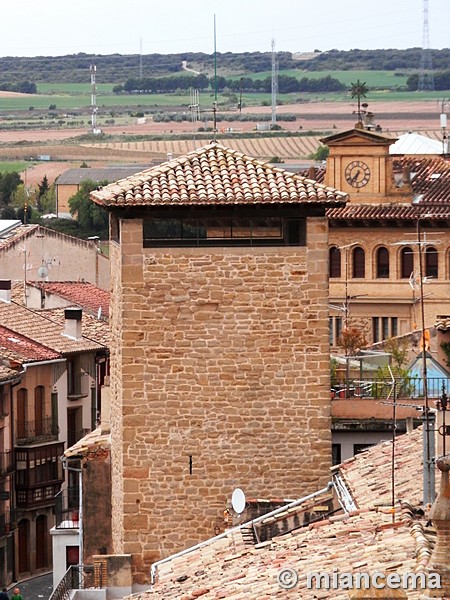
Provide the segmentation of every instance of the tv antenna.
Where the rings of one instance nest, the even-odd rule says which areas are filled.
[[[195,147],[195,143],[196,125],[200,118],[199,90],[191,88],[190,91],[190,103],[189,108],[191,117],[191,121],[193,126],[193,133],[194,149]]]
[[[214,13],[214,91],[213,114],[213,139],[216,143],[217,125],[217,101],[218,93],[217,86],[218,82],[217,77],[217,57],[216,34],[216,16]]]
[[[448,108],[449,100],[443,97],[441,104],[440,124],[442,132],[442,154],[445,155],[448,153],[448,146],[447,125],[447,115],[445,111],[447,106]]]

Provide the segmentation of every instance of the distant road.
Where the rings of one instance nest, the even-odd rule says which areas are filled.
[[[183,61],[182,62],[182,68],[183,70],[191,72],[195,74],[196,75],[200,75],[200,72],[194,70],[187,67],[187,61],[185,60]]]

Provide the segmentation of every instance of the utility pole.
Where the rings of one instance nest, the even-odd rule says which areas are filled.
[[[91,64],[90,68],[91,80],[91,133],[95,135],[96,134],[100,133],[100,131],[97,127],[97,113],[98,109],[96,101],[96,65]]]

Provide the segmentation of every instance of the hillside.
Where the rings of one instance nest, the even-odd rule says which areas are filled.
[[[5,85],[29,81],[35,84],[44,83],[79,83],[89,81],[89,70],[92,63],[97,66],[97,83],[121,84],[130,78],[139,78],[142,64],[142,76],[146,78],[151,77],[190,73],[184,67],[206,75],[211,76],[214,70],[214,54],[185,52],[181,54],[171,54],[123,55],[117,54],[107,55],[79,54],[51,57],[0,57],[0,84]],[[410,48],[403,50],[392,49],[339,51],[335,50],[324,52],[318,50],[307,54],[278,51],[277,58],[279,71],[292,70],[300,72],[308,71],[359,70],[375,70],[417,72],[420,62],[421,48]],[[218,52],[217,57],[218,74],[222,76],[241,75],[270,71],[272,58],[269,52],[222,53]],[[431,50],[434,69],[438,71],[447,70],[450,63],[450,49]]]

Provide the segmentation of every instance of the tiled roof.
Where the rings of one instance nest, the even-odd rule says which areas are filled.
[[[109,347],[110,343],[110,328],[109,324],[106,320],[97,318],[96,316],[88,314],[83,311],[82,318],[82,333],[84,337],[94,341],[102,346]],[[58,323],[62,330],[64,327],[64,323],[65,319],[64,314],[65,308],[55,308],[53,309],[45,309],[38,312],[41,314],[49,318],[53,321]]]
[[[149,591],[140,594],[140,600],[166,599],[193,600],[199,597],[209,600],[223,598],[238,600],[268,600],[287,597],[307,599],[320,598],[325,599],[348,600],[348,593],[344,590],[319,590],[306,588],[306,574],[312,572],[332,573],[335,568],[341,573],[348,572],[396,572],[401,574],[424,570],[429,562],[431,544],[424,526],[420,523],[411,521],[411,513],[406,507],[394,523],[389,511],[367,509],[331,518],[251,547],[246,547],[239,533],[234,533],[194,552],[172,560],[158,567],[156,584]],[[290,592],[281,589],[276,577],[283,568],[295,569],[299,576],[298,585]],[[421,591],[417,589],[408,593],[408,598],[419,599]]]
[[[349,599],[345,590],[319,590],[306,588],[306,572],[332,573],[334,568],[341,572],[395,572],[401,574],[411,572],[422,572],[427,568],[435,535],[420,518],[414,507],[420,505],[422,480],[421,441],[422,429],[397,438],[395,447],[396,499],[395,519],[392,512],[390,491],[392,444],[388,442],[374,447],[346,462],[338,468],[341,478],[356,502],[358,508],[348,513],[337,514],[260,543],[249,546],[244,537],[246,526],[235,528],[183,555],[169,558],[152,569],[156,576],[155,584],[146,592],[140,594],[140,600],[176,598],[182,600],[232,598],[238,600],[264,600],[291,595],[296,598]],[[295,569],[299,575],[298,585],[290,592],[281,589],[276,578],[283,568]],[[419,599],[421,590],[408,590],[408,599]]]
[[[450,203],[450,161],[446,160],[441,157],[427,158],[405,157],[398,160],[394,160],[394,169],[397,167],[403,168],[408,167],[410,171],[412,188],[415,195],[421,195],[420,204],[430,204],[442,203],[448,206]]]
[[[49,348],[58,353],[67,354],[94,351],[104,349],[103,345],[85,337],[78,341],[69,338],[63,335],[63,324],[53,320],[42,313],[28,309],[12,301],[11,303],[0,302],[0,324],[17,333]]]
[[[359,508],[377,505],[389,505],[391,501],[392,441],[381,443],[349,459],[340,465],[339,472]],[[422,501],[422,491],[421,486],[423,469],[422,464],[422,439],[423,431],[421,427],[410,433],[399,436],[396,441],[395,448],[395,498],[409,503],[414,506],[419,506]]]
[[[438,330],[444,332],[450,330],[450,316],[438,316],[435,325],[436,330]]]
[[[90,432],[65,451],[64,456],[68,458],[80,455],[86,456],[90,453],[95,454],[99,449],[110,450],[111,438],[110,433],[102,433],[102,429],[98,426],[94,431]]]
[[[437,205],[409,204],[400,203],[378,204],[348,204],[344,209],[327,209],[327,217],[332,221],[370,221],[374,222],[391,220],[396,221],[411,221],[415,222],[420,214],[427,214],[426,220],[429,221],[441,222],[450,220],[450,195],[449,198],[449,204],[445,205],[441,204]]]
[[[4,357],[24,363],[56,359],[59,358],[59,354],[47,347],[27,337],[0,325],[0,354]]]
[[[284,203],[342,205],[346,202],[348,195],[293,173],[279,169],[216,143],[213,143],[188,154],[110,185],[91,193],[91,199],[98,204],[105,206],[150,206],[264,204]]]
[[[20,225],[11,230],[8,231],[4,236],[0,236],[0,250],[4,249],[27,237],[34,232],[41,226],[34,224],[32,225]]]
[[[11,381],[18,377],[18,371],[7,366],[2,364],[0,364],[0,381],[1,383],[5,383],[9,381]]]
[[[109,292],[103,290],[90,283],[86,282],[66,281],[68,282],[27,282],[28,285],[43,289],[48,294],[53,294],[61,297],[71,303],[80,307],[85,311],[89,312],[96,316],[101,307],[101,316],[108,319],[109,313],[109,308],[110,296]]]

